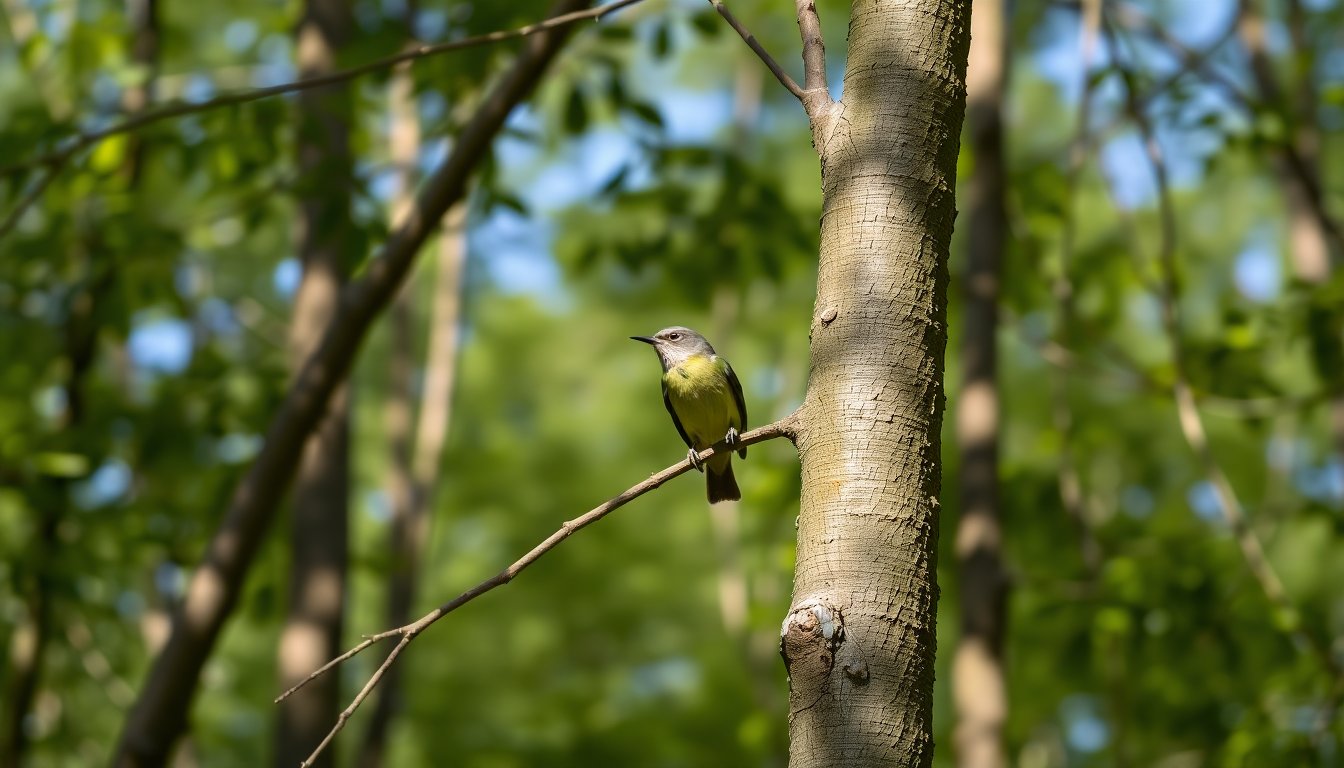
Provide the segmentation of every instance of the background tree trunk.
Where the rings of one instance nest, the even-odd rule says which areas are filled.
[[[793,604],[783,628],[782,651],[790,676],[790,752],[793,768],[931,764],[938,516],[948,248],[955,215],[955,173],[963,111],[970,5],[967,0],[907,3],[890,0],[858,0],[852,7],[843,100],[814,120],[814,136],[822,164],[823,204],[817,298],[811,329],[811,371],[798,437],[802,466],[802,490]]]
[[[1006,179],[1003,143],[1002,107],[1006,76],[1005,10],[1003,0],[979,0],[974,8],[967,80],[967,123],[973,161],[967,192],[969,227],[962,324],[962,381],[956,416],[956,435],[961,456],[959,481],[961,505],[955,545],[960,585],[960,632],[952,664],[954,706],[956,711],[954,740],[958,765],[964,768],[1000,768],[1007,765],[1002,733],[1008,706],[1003,665],[1003,645],[1006,587],[1003,562],[998,472],[999,412],[996,342],[1001,265],[1008,235],[1005,207]]]
[[[340,651],[347,576],[349,459],[349,414],[347,386],[335,389],[325,416],[307,441],[295,481],[290,543],[291,560],[287,615],[278,650],[279,689],[287,688]],[[298,97],[297,156],[301,186],[299,252],[304,272],[295,300],[289,341],[294,370],[298,371],[316,347],[335,314],[353,255],[349,252],[352,167],[349,143],[351,99],[346,85],[302,91]],[[322,739],[341,710],[339,676],[322,678],[282,702],[278,710],[275,763],[286,767],[300,764]],[[337,69],[336,53],[350,36],[353,22],[346,0],[308,0],[297,32],[296,48],[301,77],[316,77]],[[319,756],[317,766],[334,766],[334,748]]]
[[[391,394],[384,412],[390,453],[387,481],[391,503],[390,549],[393,572],[386,589],[387,626],[403,626],[412,620],[420,562],[428,534],[435,478],[438,474],[449,425],[457,355],[462,282],[466,253],[465,203],[458,204],[446,215],[436,254],[423,386],[417,387],[414,374],[414,290],[403,290],[392,310]],[[399,169],[400,187],[393,204],[394,227],[410,212],[421,141],[410,70],[398,69],[389,86],[390,156]],[[360,750],[359,766],[373,768],[386,764],[387,735],[402,700],[401,667],[394,664],[381,684]],[[416,391],[420,393],[419,423],[412,427]]]

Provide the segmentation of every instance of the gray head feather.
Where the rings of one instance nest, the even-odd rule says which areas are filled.
[[[665,371],[675,367],[689,358],[698,355],[712,356],[716,354],[709,342],[698,332],[682,326],[672,326],[659,331],[651,337],[631,337],[653,345],[659,356]]]

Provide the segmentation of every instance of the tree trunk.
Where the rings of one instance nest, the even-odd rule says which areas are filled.
[[[967,122],[974,168],[968,180],[968,256],[964,284],[964,312],[961,331],[963,379],[956,414],[956,434],[961,457],[959,482],[961,503],[955,546],[960,583],[960,633],[952,664],[956,724],[954,739],[957,762],[962,768],[1002,768],[1007,765],[1002,733],[1008,707],[1002,658],[1006,588],[1002,562],[1002,535],[998,477],[999,399],[996,362],[996,337],[1001,266],[1007,235],[1002,114],[1007,63],[1004,0],[979,0],[974,9],[967,81]]]
[[[289,687],[340,652],[347,572],[349,457],[349,411],[346,385],[334,391],[326,414],[306,443],[295,480],[290,547],[292,558],[288,594],[288,613],[281,636],[277,659],[280,689]],[[290,333],[291,359],[296,372],[316,347],[335,314],[353,255],[349,252],[352,169],[349,142],[351,99],[346,85],[301,91],[298,98],[297,154],[300,178],[304,180],[300,210],[299,254],[303,265],[303,277],[296,296]],[[323,738],[341,710],[339,676],[318,679],[278,705],[275,764],[286,768],[300,764]],[[353,21],[346,0],[307,0],[304,17],[297,28],[296,48],[301,77],[314,77],[336,70],[336,53],[349,37]],[[334,766],[334,748],[318,757],[317,766]]]
[[[970,0],[856,0],[851,11],[849,53],[842,100],[814,116],[813,134],[822,165],[823,203],[817,301],[811,328],[812,365],[797,437],[803,469],[793,607],[784,623],[781,650],[790,675],[790,751],[793,768],[820,766],[928,766],[933,758],[932,713],[935,645],[936,567],[948,247],[955,217],[954,191],[969,36]]]

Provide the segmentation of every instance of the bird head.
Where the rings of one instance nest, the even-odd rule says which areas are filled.
[[[679,326],[674,326],[661,330],[652,336],[632,336],[631,339],[652,345],[658,354],[665,370],[676,366],[687,359],[698,355],[711,356],[715,354],[714,349],[702,335],[691,329]]]

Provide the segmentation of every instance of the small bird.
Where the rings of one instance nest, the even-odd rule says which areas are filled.
[[[659,356],[663,368],[662,387],[664,403],[680,435],[689,447],[688,459],[697,469],[706,473],[708,502],[713,503],[742,498],[732,471],[730,452],[717,454],[702,463],[696,454],[720,441],[733,446],[747,426],[747,413],[741,384],[727,360],[719,356],[703,335],[685,327],[673,326],[662,330],[652,336],[633,336],[629,338],[652,345]],[[737,453],[745,460],[747,450],[744,446]]]

